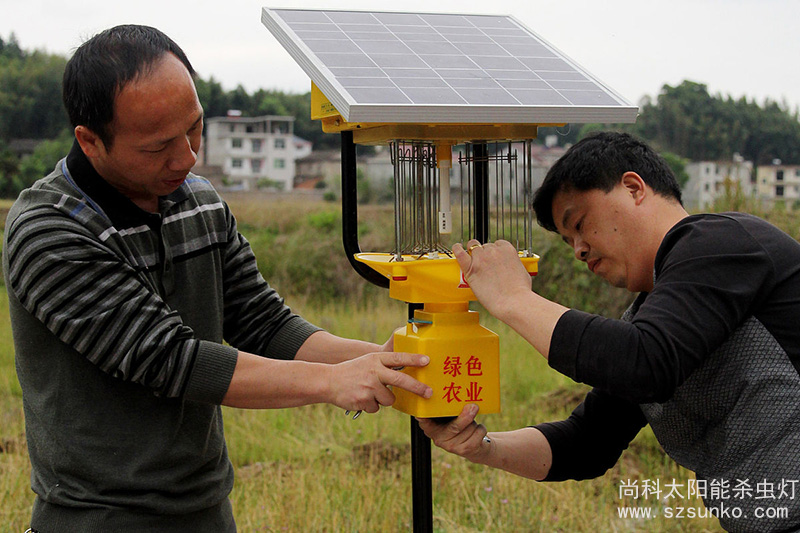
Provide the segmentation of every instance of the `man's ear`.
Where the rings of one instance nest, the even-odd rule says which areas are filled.
[[[630,171],[624,173],[621,179],[621,184],[635,201],[636,205],[638,205],[644,200],[647,195],[647,187],[644,181],[638,173]]]
[[[98,135],[86,126],[80,125],[74,129],[75,137],[85,155],[90,159],[95,159],[106,152],[104,144]]]

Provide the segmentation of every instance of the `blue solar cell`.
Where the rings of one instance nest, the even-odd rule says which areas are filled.
[[[638,109],[515,19],[508,16],[263,8],[262,22],[300,65],[346,120],[364,122],[406,122],[440,123],[634,122]]]

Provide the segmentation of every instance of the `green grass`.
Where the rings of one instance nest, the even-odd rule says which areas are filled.
[[[237,479],[231,497],[240,531],[340,532],[410,531],[412,526],[409,416],[389,408],[353,421],[340,410],[323,404],[288,410],[261,411],[224,409],[227,442]],[[432,453],[435,530],[445,532],[503,531],[624,532],[695,532],[720,530],[716,520],[658,518],[645,521],[618,518],[618,509],[624,505],[658,508],[658,502],[620,498],[620,483],[629,479],[684,483],[693,476],[665,456],[648,428],[640,434],[613,469],[601,478],[584,482],[539,483],[473,464],[435,448]],[[269,280],[284,294],[296,311],[335,334],[383,343],[406,318],[406,305],[389,299],[386,291],[368,288],[341,257],[339,229],[331,229],[331,204],[274,203],[267,207],[242,204],[233,206],[246,236],[250,239]],[[499,334],[501,341],[501,413],[478,417],[491,431],[508,430],[568,416],[587,389],[554,372],[521,337],[482,312],[482,323]],[[25,531],[33,498],[30,488],[30,467],[25,443],[21,391],[16,378],[5,288],[0,291],[0,531]],[[363,212],[365,251],[382,242],[386,209],[369,206]],[[302,249],[316,239],[324,252],[317,256],[310,249],[312,268],[306,272],[294,273],[288,264],[301,260]],[[308,284],[298,293],[292,290],[298,283],[294,276],[313,276],[318,273],[336,288],[325,291]],[[535,283],[553,283],[552,291],[568,289],[563,282],[539,277]],[[684,500],[683,505],[702,506],[699,500]],[[610,301],[606,305],[614,310],[622,304]],[[574,298],[586,298],[576,290]],[[550,269],[559,268],[553,259]]]

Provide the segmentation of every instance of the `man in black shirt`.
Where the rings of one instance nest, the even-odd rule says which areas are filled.
[[[552,167],[533,203],[541,226],[560,234],[592,272],[639,295],[620,321],[568,309],[530,291],[530,279],[519,263],[514,247],[505,241],[481,245],[474,241],[453,248],[472,290],[489,312],[519,332],[561,373],[594,387],[567,420],[493,434],[474,421],[478,408],[471,404],[450,424],[421,421],[422,427],[438,446],[471,460],[539,480],[585,479],[599,476],[612,466],[642,427],[649,423],[667,453],[706,484],[767,483],[794,487],[800,479],[800,348],[800,243],[759,218],[739,213],[689,215],[682,206],[679,186],[665,162],[643,143],[626,134],[602,133],[577,143]],[[800,526],[800,504],[796,497],[779,502],[789,515],[771,519],[757,516],[756,507],[765,502],[752,498],[736,502],[743,511],[738,517],[719,515],[722,526],[732,531],[792,531]],[[710,510],[725,504],[711,491],[703,499]]]

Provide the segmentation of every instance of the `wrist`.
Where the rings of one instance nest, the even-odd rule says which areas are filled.
[[[518,319],[521,312],[525,312],[526,305],[524,303],[528,294],[534,294],[531,292],[527,293],[519,293],[504,299],[500,302],[494,305],[492,309],[487,309],[494,317],[503,322],[510,325]]]
[[[496,448],[497,444],[491,436],[488,433],[483,439],[476,452],[467,457],[468,460],[474,463],[486,466],[492,466],[492,459],[496,453]]]
[[[338,363],[333,364],[316,364],[313,366],[318,367],[314,373],[312,381],[315,383],[311,386],[316,390],[317,397],[315,403],[323,403],[336,404],[335,391],[335,384],[338,382],[336,372],[339,367]]]

